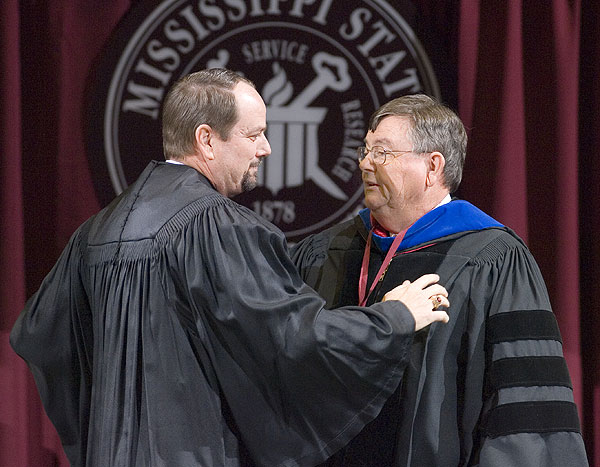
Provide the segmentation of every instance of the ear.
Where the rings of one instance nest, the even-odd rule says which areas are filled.
[[[203,124],[198,126],[195,130],[195,140],[196,146],[200,154],[204,156],[205,158],[210,160],[214,159],[215,155],[213,150],[214,132],[210,126],[206,124]]]
[[[429,154],[429,158],[427,164],[427,170],[426,183],[429,187],[440,184],[444,185],[444,178],[443,174],[445,165],[445,159],[442,153],[436,151]]]

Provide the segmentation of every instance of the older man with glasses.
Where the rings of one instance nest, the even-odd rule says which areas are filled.
[[[329,307],[368,305],[379,300],[389,289],[424,272],[437,272],[449,293],[449,324],[441,326],[436,323],[415,335],[403,379],[376,419],[324,466],[497,466],[586,466],[587,462],[569,375],[562,351],[561,337],[540,270],[525,244],[514,232],[466,201],[450,198],[460,184],[467,143],[465,128],[453,111],[424,95],[411,95],[390,101],[372,115],[364,146],[358,149],[366,207],[353,219],[305,239],[296,246],[293,256],[304,280],[325,298]]]

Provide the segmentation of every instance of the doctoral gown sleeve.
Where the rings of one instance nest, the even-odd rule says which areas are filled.
[[[242,209],[228,200],[201,213],[184,232],[179,245],[186,251],[175,253],[168,263],[184,258],[183,263],[175,266],[180,282],[176,287],[183,290],[192,307],[186,319],[195,320],[197,333],[207,341],[205,347],[215,371],[220,388],[246,446],[257,465],[307,466],[319,463],[343,446],[367,423],[376,416],[386,399],[398,386],[413,336],[414,319],[400,302],[387,302],[367,308],[350,307],[333,310],[324,309],[324,300],[302,282],[289,256],[283,235],[248,210]]]
[[[507,234],[493,241],[474,261],[476,271],[470,284],[473,310],[486,310],[485,337],[486,357],[483,393],[484,405],[480,417],[480,440],[470,464],[488,467],[505,467],[531,465],[542,465],[546,467],[587,466],[585,450],[580,432],[577,410],[573,400],[572,386],[563,353],[561,337],[540,270],[526,247],[516,238]],[[464,420],[475,414],[464,413]]]
[[[62,442],[64,450],[72,465],[82,465],[86,446],[81,441],[86,439],[89,408],[89,396],[91,388],[92,340],[92,325],[89,306],[80,275],[80,263],[82,259],[80,248],[80,229],[75,232],[61,256],[36,293],[30,298],[11,331],[10,340],[11,346],[28,364],[32,372],[46,412],[56,428]]]

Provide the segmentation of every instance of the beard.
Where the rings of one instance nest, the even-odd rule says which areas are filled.
[[[246,172],[243,174],[241,184],[242,192],[247,192],[253,190],[257,185],[257,177],[258,169],[263,159],[259,159],[259,160],[251,164]]]

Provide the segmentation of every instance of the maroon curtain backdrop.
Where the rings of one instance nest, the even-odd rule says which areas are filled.
[[[600,19],[599,2],[508,0],[504,2],[414,0],[419,24],[415,25],[418,37],[437,36],[428,52],[437,66],[444,100],[457,108],[469,130],[470,141],[464,180],[459,195],[468,199],[516,230],[530,246],[542,269],[563,336],[563,343],[584,427],[585,440],[592,465],[600,465],[600,305],[596,284],[600,269],[600,244],[594,237],[599,228],[600,164],[597,154],[600,143],[600,35],[596,25]],[[8,334],[27,297],[35,291],[77,226],[100,207],[95,196],[83,142],[82,102],[87,75],[115,26],[132,2],[128,1],[3,0],[0,4],[0,30],[2,73],[0,77],[0,194],[0,466],[68,466],[55,432],[44,414],[34,384],[25,364],[9,350]]]
[[[0,453],[14,451],[14,459],[27,459],[28,445],[33,438],[20,428],[27,426],[27,409],[29,381],[26,372],[26,366],[19,359],[15,359],[8,344],[8,334],[12,324],[24,302],[25,294],[24,278],[23,213],[21,174],[20,81],[18,0],[4,1],[0,14],[0,43],[4,44],[0,51],[1,72],[0,79],[0,141],[0,149],[2,156],[0,167],[0,228],[0,294],[0,410]],[[19,431],[19,437],[10,436],[15,429]],[[0,464],[4,464],[4,455],[0,454]],[[22,460],[19,465],[25,465]]]

